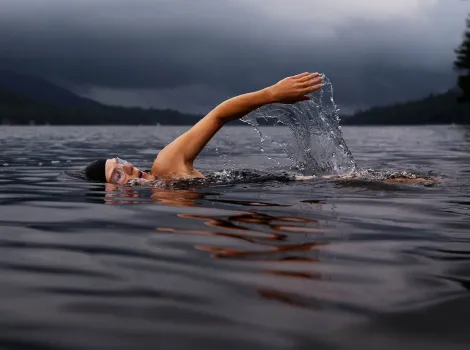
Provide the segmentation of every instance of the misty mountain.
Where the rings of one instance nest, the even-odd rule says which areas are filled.
[[[9,92],[23,96],[35,101],[56,106],[67,107],[98,107],[102,105],[95,101],[81,97],[69,91],[39,77],[18,73],[10,71],[0,70],[0,91]]]
[[[131,125],[147,124],[190,125],[194,124],[202,116],[181,113],[174,110],[145,109],[141,108],[129,108],[103,105],[93,100],[81,97],[67,90],[40,78],[12,72],[0,71],[0,123],[5,124],[21,125],[30,124],[76,125],[98,125],[102,124]]]

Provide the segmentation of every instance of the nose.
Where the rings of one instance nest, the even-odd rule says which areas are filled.
[[[133,170],[134,168],[132,164],[128,163],[124,164],[123,167],[124,171],[129,175],[132,175],[133,174]]]

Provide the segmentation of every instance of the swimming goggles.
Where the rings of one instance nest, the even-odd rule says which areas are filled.
[[[111,180],[111,183],[123,185],[124,184],[122,180],[125,178],[125,175],[123,170],[119,168],[117,168],[113,173]],[[117,162],[117,163],[122,165],[127,164],[128,164],[128,162],[124,160],[117,157],[115,158]]]
[[[120,164],[127,164],[129,163],[125,160],[121,159],[118,157],[115,158],[119,165]]]

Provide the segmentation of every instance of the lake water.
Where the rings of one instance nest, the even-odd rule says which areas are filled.
[[[418,349],[468,349],[470,338],[470,127],[450,126],[428,127],[343,127],[344,137],[359,167],[385,171],[431,172],[445,180],[433,186],[393,184],[370,180],[338,181],[319,179],[307,181],[258,181],[180,189],[126,187],[114,188],[84,183],[65,176],[63,170],[79,168],[94,158],[118,156],[144,168],[150,166],[158,150],[182,132],[184,127],[0,127],[0,349]],[[205,172],[235,169],[261,170],[271,174],[286,168],[290,162],[274,145],[266,144],[262,153],[258,136],[250,127],[227,127],[211,142],[198,161],[197,168]],[[282,137],[282,128],[265,128],[274,137]]]

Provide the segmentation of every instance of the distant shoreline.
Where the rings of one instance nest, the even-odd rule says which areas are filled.
[[[201,119],[204,115],[183,113],[176,110],[166,109],[109,106],[90,99],[79,96],[68,90],[37,77],[0,70],[0,125],[19,126],[119,126],[159,125],[166,126],[192,126]],[[410,126],[433,125],[470,125],[470,104],[457,104],[459,92],[454,89],[442,94],[432,94],[420,100],[399,103],[390,106],[374,107],[358,112],[351,116],[340,116],[340,126]],[[230,125],[250,126],[240,121],[235,121]],[[268,122],[260,121],[261,125],[269,125]]]
[[[351,116],[341,118],[341,125],[353,125],[357,126],[362,125],[378,126],[407,125],[448,125],[457,124],[466,125],[470,124],[470,103],[464,104],[458,102],[459,93],[455,90],[451,90],[442,94],[432,94],[420,100],[399,103],[389,106],[375,107],[362,111],[358,112]]]

